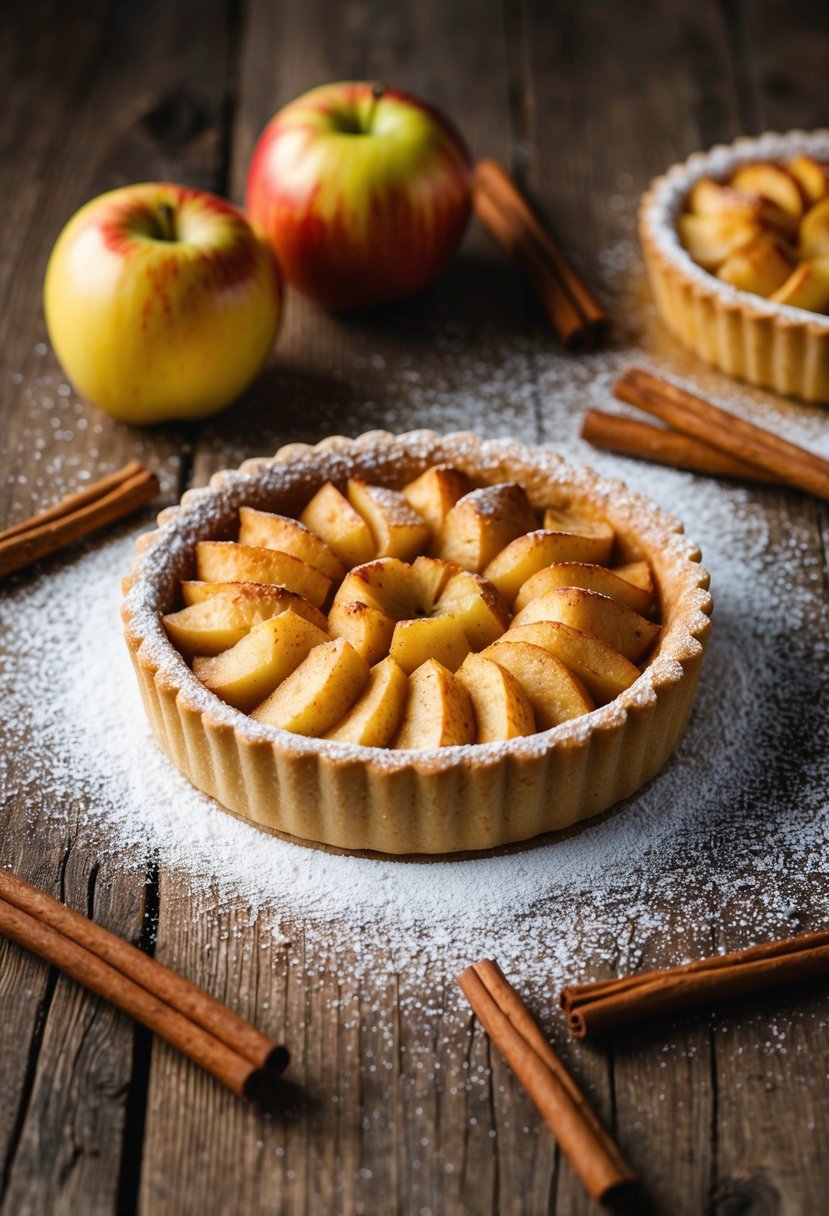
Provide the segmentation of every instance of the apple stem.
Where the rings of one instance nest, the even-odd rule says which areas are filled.
[[[157,217],[160,231],[159,238],[166,241],[173,241],[176,239],[175,216],[175,211],[171,204],[166,202],[160,202],[157,208]]]
[[[372,103],[367,118],[366,129],[369,134],[372,130],[377,107],[378,104],[386,92],[386,85],[381,82],[375,82],[372,87]]]

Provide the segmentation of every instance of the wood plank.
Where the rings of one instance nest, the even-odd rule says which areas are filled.
[[[51,246],[65,220],[89,197],[130,180],[182,176],[197,185],[217,185],[223,96],[225,15],[221,4],[99,4],[77,11],[61,5],[6,6],[0,16],[0,44],[9,94],[0,149],[0,180],[9,202],[15,240],[5,242],[0,264],[4,308],[0,314],[0,381],[3,385],[4,443],[0,458],[0,517],[6,522],[21,518],[135,455],[158,468],[168,498],[178,497],[183,427],[149,433],[117,425],[79,398],[66,382],[47,343],[40,302],[43,274]],[[0,945],[0,990],[3,1002],[0,1053],[9,1098],[0,1116],[0,1209],[4,1212],[112,1212],[122,1200],[131,1207],[141,1127],[141,1036],[125,1018],[4,941]],[[83,805],[62,806],[5,798],[0,862],[130,939],[141,937],[147,870],[125,868],[110,857],[99,869],[100,841],[87,831]],[[26,789],[25,756],[11,756],[10,789]],[[35,569],[13,580],[22,586],[39,575]],[[14,674],[14,656],[8,655],[4,671]],[[131,1080],[139,1106],[127,1096]]]

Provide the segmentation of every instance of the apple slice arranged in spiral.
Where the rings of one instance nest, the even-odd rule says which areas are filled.
[[[387,657],[371,669],[368,682],[360,696],[342,720],[326,734],[326,738],[348,743],[374,747],[387,747],[398,731],[405,711],[408,695],[408,680],[405,673],[391,657]]]
[[[332,637],[344,637],[371,667],[388,654],[395,626],[395,621],[376,608],[360,601],[340,602],[335,601],[328,615],[328,628]]]
[[[369,666],[345,639],[338,638],[316,646],[299,665],[275,690],[270,696],[253,710],[251,715],[255,720],[301,735],[320,737],[335,726],[346,714],[359,697],[369,678]]]
[[[284,552],[226,541],[199,541],[196,546],[197,578],[203,581],[212,582],[245,581],[280,585],[305,597],[319,608],[324,603],[331,585],[331,580],[314,567],[301,559]]]
[[[546,530],[529,531],[507,545],[487,567],[483,575],[493,584],[508,603],[512,603],[527,580],[541,569],[560,562],[577,562],[592,563],[608,561],[613,542],[613,533],[595,536]]]
[[[409,560],[428,547],[432,535],[429,526],[401,493],[385,487],[370,484],[358,478],[350,478],[348,484],[348,499],[352,506],[363,518],[370,529],[376,553],[380,557],[392,557]]]
[[[799,264],[779,290],[775,291],[770,298],[775,302],[819,313],[829,311],[829,245],[827,245],[827,254],[823,260],[816,259]]]
[[[519,613],[534,599],[558,588],[570,586],[592,590],[615,599],[641,614],[647,614],[652,608],[652,594],[635,585],[603,566],[581,562],[567,561],[548,566],[533,575],[522,584],[514,603],[515,612]]]
[[[327,628],[326,618],[315,606],[301,596],[283,587],[250,583],[220,583],[212,584],[189,581],[182,584],[186,607],[180,611],[164,616],[162,621],[172,642],[184,653],[190,655],[214,656],[234,646],[258,623],[290,610],[303,617],[323,631]]]
[[[431,617],[423,617],[398,621],[394,627],[389,653],[406,673],[410,674],[430,658],[434,658],[451,672],[455,672],[470,652],[469,642],[459,621],[451,614],[445,613]]]
[[[780,240],[766,233],[754,241],[730,255],[717,271],[717,278],[739,289],[768,297],[781,287],[789,277],[795,265],[790,249]]]
[[[460,470],[450,464],[439,464],[431,467],[403,488],[402,493],[409,503],[423,518],[432,530],[434,536],[438,536],[443,526],[446,516],[460,498],[474,490],[474,484],[468,476]]]
[[[804,209],[803,198],[795,180],[783,167],[766,162],[741,166],[734,174],[731,180],[732,187],[739,192],[768,200],[776,205],[787,218],[789,227],[794,231],[802,218]]]
[[[475,716],[470,697],[463,684],[435,659],[429,659],[412,673],[409,679],[409,693],[402,724],[393,745],[396,749],[428,749],[473,743],[475,739]]]
[[[510,541],[536,527],[535,515],[524,488],[510,481],[474,490],[460,498],[446,515],[439,538],[438,557],[456,563],[468,571],[480,573]]]
[[[829,167],[807,155],[798,155],[787,166],[788,171],[797,182],[806,201],[807,206],[811,207],[829,195]]]
[[[345,566],[330,547],[313,531],[299,521],[289,517],[258,510],[242,505],[239,509],[240,523],[238,543],[242,545],[255,546],[282,551],[297,557],[317,569],[333,582],[339,582],[347,572]]]
[[[348,500],[330,481],[320,488],[301,513],[300,522],[317,534],[341,560],[349,568],[369,561],[377,555],[371,532],[365,520],[352,506]]]
[[[313,648],[328,641],[328,634],[290,609],[255,626],[236,645],[215,657],[196,657],[193,661],[193,672],[204,685],[227,703],[245,712],[262,702],[307,656]]]
[[[476,718],[476,741],[481,744],[532,734],[536,730],[534,713],[528,697],[518,681],[506,668],[479,654],[469,654],[456,673],[457,679],[464,685],[471,699]]]
[[[758,220],[727,215],[700,215],[684,213],[677,217],[677,229],[683,246],[694,260],[703,268],[714,271],[731,255],[760,236],[764,230]]]
[[[589,712],[595,707],[586,688],[565,664],[544,648],[525,641],[511,641],[508,636],[483,651],[483,657],[506,669],[520,684],[532,707],[538,730],[545,730]]]
[[[583,633],[598,637],[634,663],[638,662],[653,645],[660,633],[660,626],[625,605],[598,592],[575,587],[566,587],[553,590],[531,601],[514,619],[513,628],[543,620],[560,621]]]
[[[638,667],[601,639],[583,633],[559,621],[545,620],[511,627],[504,637],[505,641],[523,641],[542,647],[564,663],[581,681],[598,705],[612,700],[626,690],[641,675]]]

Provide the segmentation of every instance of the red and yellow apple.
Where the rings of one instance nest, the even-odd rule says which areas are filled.
[[[167,183],[148,183],[124,187],[99,196],[81,208],[62,230],[51,255],[44,284],[44,307],[50,339],[69,380],[94,403],[123,422],[140,423],[202,417],[221,409],[242,392],[263,366],[277,333],[282,301],[280,273],[272,251],[237,208],[212,194]]]
[[[366,308],[410,296],[431,280],[446,264],[462,238],[470,212],[470,154],[459,132],[438,109],[411,95],[367,82],[341,82],[314,88],[277,113],[259,139],[250,164],[247,187],[247,206],[251,217],[271,243],[289,282],[322,306],[334,309]]]

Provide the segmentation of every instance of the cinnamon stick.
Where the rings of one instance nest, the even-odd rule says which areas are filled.
[[[97,499],[142,471],[144,467],[139,460],[132,460],[124,466],[82,490],[68,495],[57,503],[34,516],[23,520],[0,532],[0,543],[35,527],[39,526],[60,518]]]
[[[566,987],[561,991],[560,1001],[571,1032],[577,1039],[599,1034],[625,1023],[694,1007],[829,973],[829,931],[777,941],[667,969],[622,978]]]
[[[568,348],[581,350],[592,349],[606,337],[610,326],[609,318],[558,248],[505,169],[496,160],[484,159],[475,166],[472,183],[473,206],[479,220],[528,278],[532,289],[558,335]]]
[[[634,419],[591,409],[584,415],[580,436],[597,448],[643,459],[672,467],[715,476],[722,476],[768,484],[781,484],[781,478],[750,463],[739,459],[699,439]]]
[[[66,499],[44,513],[14,526],[0,537],[0,577],[20,569],[44,557],[57,553],[83,537],[138,510],[157,495],[159,487],[155,474],[139,465],[137,472],[129,465],[118,473]]]
[[[289,1056],[285,1049],[206,992],[124,940],[66,906],[7,870],[0,868],[0,898],[100,959],[104,963],[143,988],[248,1061],[253,1068],[279,1073],[285,1069]]]
[[[682,433],[702,440],[742,460],[753,464],[780,477],[783,482],[829,500],[829,462],[773,433],[717,407],[701,398],[642,369],[631,368],[622,375],[613,388],[617,397],[659,418]]]
[[[531,1098],[589,1193],[604,1203],[614,1200],[635,1181],[635,1177],[562,1062],[544,1038],[526,1007],[494,961],[484,959],[461,972],[458,981],[479,1021],[514,1072]]]

